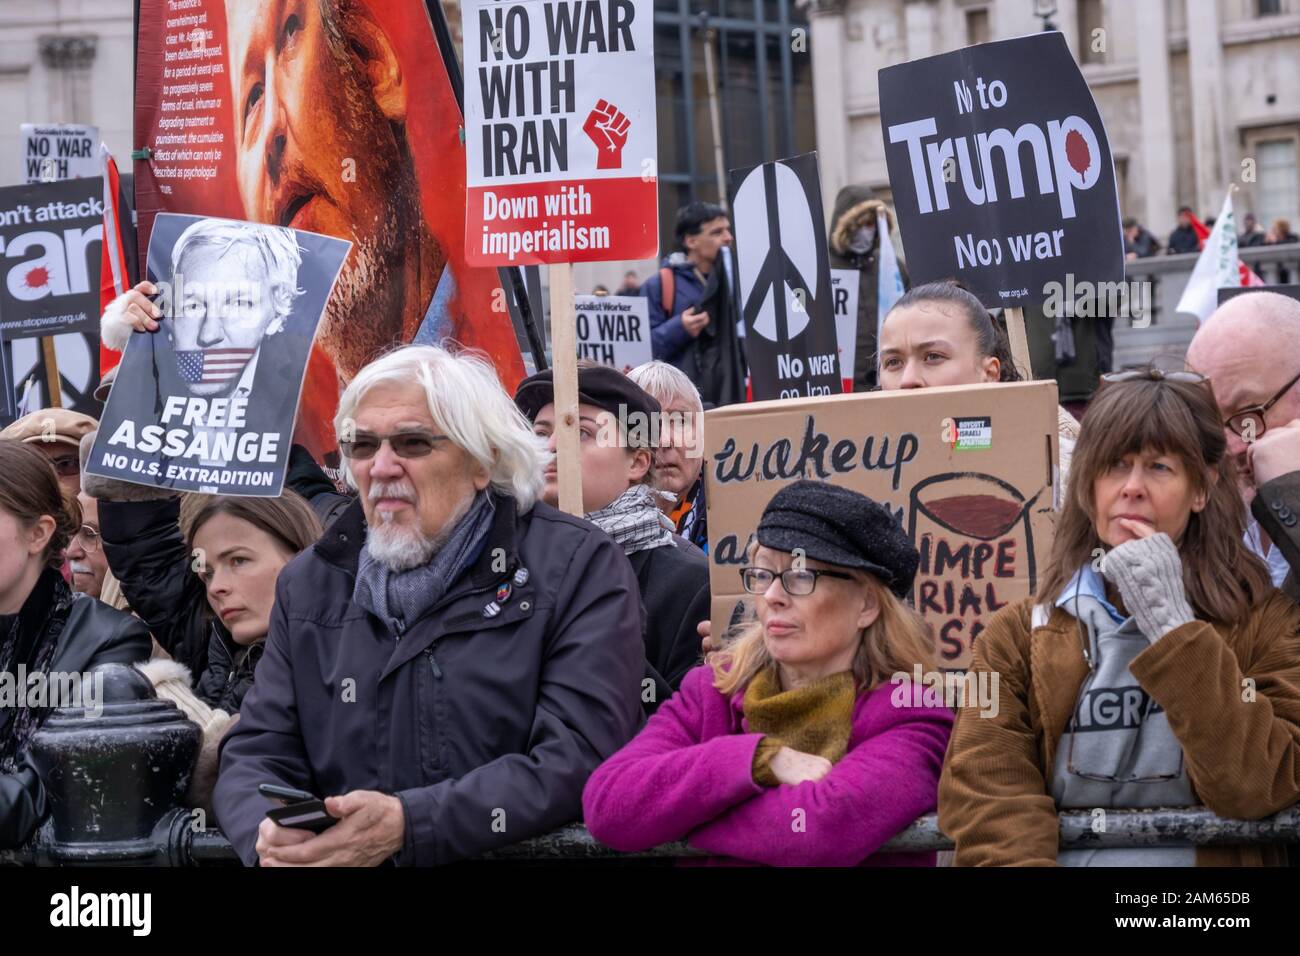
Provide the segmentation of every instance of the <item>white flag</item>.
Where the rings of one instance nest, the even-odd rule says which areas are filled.
[[[877,331],[876,342],[880,342],[880,331],[887,313],[904,293],[903,282],[891,236],[886,215],[882,208],[877,214],[877,234],[880,238],[879,247],[877,305]]]
[[[1176,312],[1196,314],[1199,323],[1205,321],[1218,305],[1217,293],[1219,288],[1241,286],[1239,267],[1237,233],[1230,189],[1210,234],[1206,239],[1200,256],[1176,308]]]

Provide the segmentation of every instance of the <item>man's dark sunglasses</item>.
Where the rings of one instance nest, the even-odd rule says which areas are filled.
[[[385,436],[379,436],[366,433],[358,433],[352,440],[340,441],[340,449],[343,455],[353,460],[364,460],[372,458],[378,451],[383,442],[388,442],[394,454],[404,459],[425,457],[431,453],[439,442],[449,441],[448,435],[437,435],[420,431],[407,431]]]

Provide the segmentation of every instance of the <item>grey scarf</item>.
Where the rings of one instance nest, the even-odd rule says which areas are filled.
[[[427,563],[404,571],[394,571],[372,558],[368,548],[363,548],[360,555],[353,597],[354,602],[382,619],[399,636],[426,611],[440,601],[454,583],[476,559],[487,536],[495,509],[490,491],[478,492],[465,514],[459,519],[448,538]]]
[[[671,521],[658,507],[656,493],[648,484],[636,484],[603,508],[588,514],[584,517],[605,531],[628,554],[672,544],[674,526]]]

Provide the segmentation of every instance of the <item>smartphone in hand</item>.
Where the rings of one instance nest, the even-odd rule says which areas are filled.
[[[323,800],[308,792],[276,784],[264,783],[259,785],[258,790],[262,796],[280,801],[282,806],[267,811],[267,817],[281,826],[321,833],[339,821],[326,811]]]

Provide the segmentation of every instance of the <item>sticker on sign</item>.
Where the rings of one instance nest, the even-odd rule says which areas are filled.
[[[648,0],[463,0],[467,185],[466,256],[474,265],[510,265],[651,258],[658,252],[657,155],[653,46],[653,4]]]

